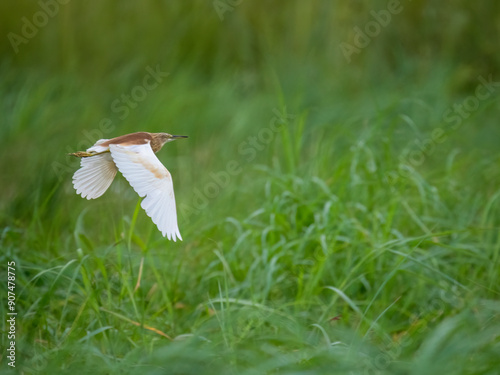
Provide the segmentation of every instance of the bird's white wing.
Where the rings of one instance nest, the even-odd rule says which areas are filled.
[[[109,152],[93,156],[81,158],[81,168],[76,171],[73,176],[73,184],[75,189],[83,198],[94,199],[99,197],[104,194],[112,182],[116,174],[117,169]]]
[[[145,197],[141,203],[142,207],[151,218],[163,235],[174,241],[178,238],[182,240],[178,227],[175,200],[172,180],[169,172],[157,158],[149,143],[138,145],[124,145],[110,144],[111,155],[117,167],[140,197]]]

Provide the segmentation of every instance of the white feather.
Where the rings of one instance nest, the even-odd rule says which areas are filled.
[[[75,189],[83,198],[94,199],[99,197],[104,194],[112,182],[117,172],[117,169],[109,152],[93,156],[81,158],[81,168],[74,173],[73,178],[73,184]]]
[[[88,152],[95,152],[100,153],[105,152],[109,150],[109,147],[107,146],[101,146],[101,144],[109,140],[110,139],[99,139],[93,146],[86,150]]]
[[[170,240],[182,239],[178,228],[174,193],[172,180],[170,174],[156,156],[149,143],[138,145],[125,145],[111,144],[109,147],[112,158],[116,166],[134,189],[138,193],[140,197],[145,197],[141,203],[141,206],[151,218],[161,232],[165,236]]]

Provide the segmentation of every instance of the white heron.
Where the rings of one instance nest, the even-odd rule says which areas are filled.
[[[73,185],[79,195],[87,199],[94,199],[103,195],[112,182],[118,169],[140,197],[146,197],[141,201],[141,206],[163,234],[170,240],[182,239],[178,228],[175,199],[171,175],[155,155],[166,143],[178,139],[188,137],[164,133],[137,132],[110,139],[99,139],[90,149],[69,154],[81,158],[81,168],[73,174]]]

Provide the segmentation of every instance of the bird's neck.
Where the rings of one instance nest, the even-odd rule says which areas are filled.
[[[158,152],[162,147],[163,145],[163,143],[157,139],[153,138],[151,141],[151,147],[154,153]]]

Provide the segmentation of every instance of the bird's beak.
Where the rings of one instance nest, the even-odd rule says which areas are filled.
[[[171,135],[171,139],[173,140],[183,138],[188,138],[188,136],[182,135]]]

